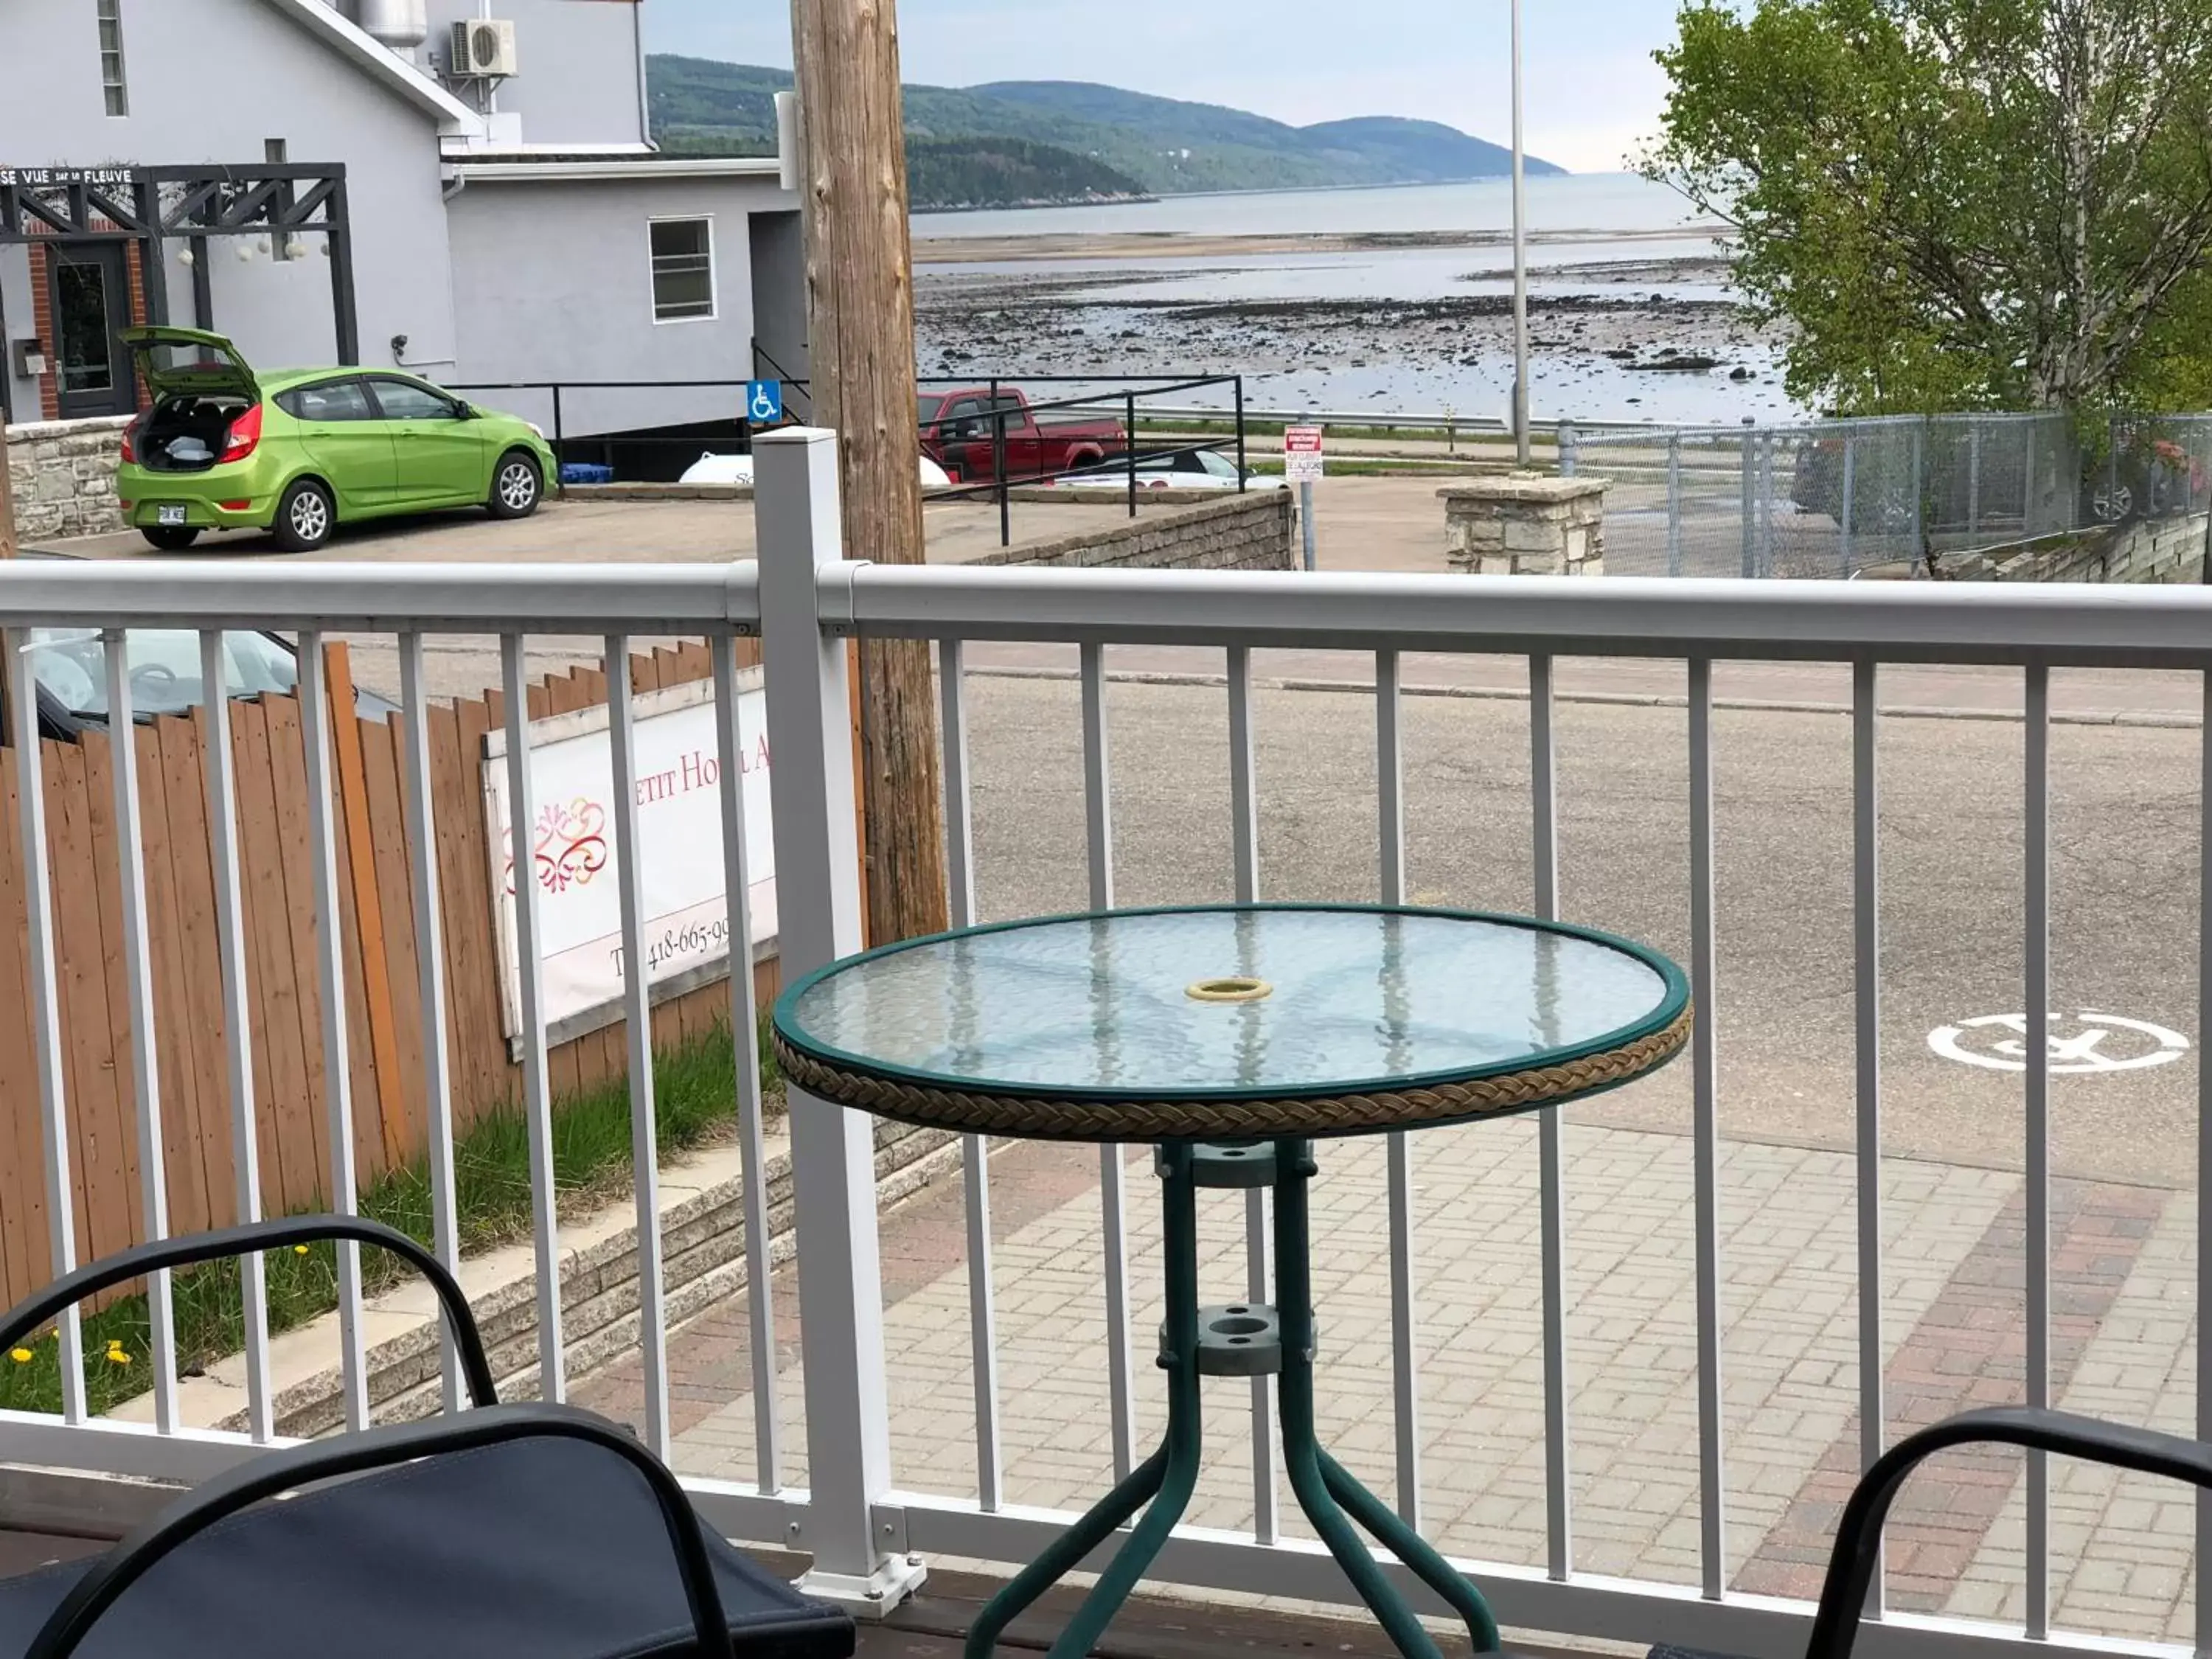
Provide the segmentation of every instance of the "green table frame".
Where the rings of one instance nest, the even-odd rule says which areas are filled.
[[[1320,1444],[1316,1426],[1309,1184],[1316,1175],[1315,1141],[1472,1121],[1547,1108],[1622,1085],[1664,1066],[1688,1043],[1692,1020],[1686,976],[1658,953],[1603,933],[1527,918],[1401,906],[1237,904],[1121,911],[1003,923],[893,945],[819,968],[786,990],[774,1015],[775,1052],[791,1086],[820,1099],[891,1118],[972,1135],[1154,1146],[1164,1210],[1165,1312],[1158,1363],[1168,1376],[1165,1440],[993,1599],[969,1633],[964,1659],[990,1659],[1006,1627],[1047,1590],[1130,1528],[1050,1650],[1050,1659],[1084,1659],[1168,1542],[1195,1488],[1202,1456],[1201,1377],[1275,1376],[1283,1461],[1295,1498],[1338,1565],[1405,1659],[1440,1659],[1438,1647],[1356,1524],[1464,1622],[1477,1651],[1498,1650],[1498,1626],[1481,1592]],[[1234,929],[1206,944],[1235,974],[1182,986],[1191,1002],[1258,1004],[1274,995],[1257,929],[1279,915],[1305,924],[1330,915],[1459,923],[1547,934],[1635,959],[1653,975],[1650,1006],[1622,1006],[1623,984],[1608,990],[1617,1028],[1595,1019],[1528,1052],[1457,1056],[1428,1070],[1392,1060],[1385,1078],[1243,1081],[1220,1086],[1175,1077],[1070,1083],[1012,1082],[873,1054],[866,1027],[843,1031],[832,1007],[825,1032],[810,1032],[804,1009],[820,984],[870,962],[1036,928],[1080,933],[1058,956],[1042,947],[1027,957],[1097,982],[1109,967],[1101,927],[1226,915]],[[1274,1302],[1200,1306],[1195,1197],[1200,1188],[1273,1188]],[[1352,927],[1342,948],[1292,945],[1286,967],[1340,974],[1345,948],[1374,954],[1389,1020],[1413,1017],[1402,956]],[[1563,987],[1556,956],[1532,957],[1534,1006],[1556,1013]],[[925,1036],[938,1016],[932,1002],[919,1018]]]
[[[1355,1520],[1460,1615],[1478,1652],[1498,1650],[1498,1628],[1480,1590],[1320,1445],[1316,1432],[1308,1185],[1317,1170],[1310,1139],[1286,1138],[1252,1148],[1167,1142],[1157,1154],[1163,1189],[1166,1316],[1158,1364],[1168,1375],[1168,1427],[1164,1443],[994,1598],[969,1632],[965,1659],[988,1659],[1007,1626],[1050,1587],[1079,1566],[1145,1505],[1145,1513],[1050,1650],[1049,1659],[1079,1659],[1089,1653],[1167,1540],[1192,1496],[1202,1457],[1200,1376],[1251,1374],[1256,1317],[1215,1320],[1209,1334],[1201,1312],[1262,1313],[1262,1310],[1201,1310],[1199,1304],[1196,1195],[1200,1187],[1273,1186],[1276,1321],[1279,1328],[1278,1398],[1284,1463],[1294,1496],[1359,1595],[1406,1659],[1439,1659],[1440,1650],[1352,1528]],[[1207,1364],[1209,1354],[1246,1368],[1232,1371]]]

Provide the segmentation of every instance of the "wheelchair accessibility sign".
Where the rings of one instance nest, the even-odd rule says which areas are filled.
[[[2085,1010],[2074,1018],[2053,1012],[2048,1020],[2049,1071],[2053,1074],[2094,1074],[2153,1068],[2179,1060],[2189,1048],[2188,1040],[2178,1032],[2147,1021]],[[2025,1072],[2027,1065],[2027,1021],[2023,1013],[1976,1016],[1930,1031],[1928,1042],[1938,1055],[1964,1064],[2001,1071]]]
[[[745,396],[745,418],[751,424],[768,424],[780,422],[783,417],[783,389],[781,380],[756,380],[747,383]]]

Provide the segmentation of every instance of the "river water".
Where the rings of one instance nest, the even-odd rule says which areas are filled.
[[[1167,197],[1154,201],[1096,206],[917,214],[912,222],[916,238],[1088,234],[1270,234],[1510,230],[1510,180],[1502,178],[1447,185]],[[1583,229],[1603,233],[1645,232],[1691,225],[1698,217],[1677,192],[1630,173],[1530,177],[1526,183],[1528,228],[1538,234]]]

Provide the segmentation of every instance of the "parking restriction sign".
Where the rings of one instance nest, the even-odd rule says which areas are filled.
[[[1320,481],[1325,475],[1323,428],[1319,426],[1291,426],[1284,430],[1285,476],[1287,483],[1307,483]]]
[[[783,417],[783,383],[779,380],[750,381],[746,384],[745,404],[745,418],[751,424],[773,424],[781,422]]]

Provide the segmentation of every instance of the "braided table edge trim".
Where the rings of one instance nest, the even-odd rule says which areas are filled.
[[[905,1121],[1010,1137],[1093,1141],[1297,1137],[1423,1127],[1564,1101],[1633,1080],[1665,1063],[1688,1044],[1694,1018],[1688,1004],[1668,1026],[1632,1042],[1552,1066],[1426,1088],[1303,1099],[1223,1102],[1047,1099],[960,1091],[887,1079],[831,1065],[793,1047],[777,1031],[774,1051],[787,1081],[827,1101]]]

